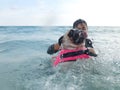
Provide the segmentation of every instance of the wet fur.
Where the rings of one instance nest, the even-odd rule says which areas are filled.
[[[61,49],[79,49],[84,47],[85,46],[85,42],[81,43],[83,44],[77,44],[79,45],[74,44],[72,38],[71,39],[68,35],[70,31],[70,30],[66,33],[65,33],[62,40]]]

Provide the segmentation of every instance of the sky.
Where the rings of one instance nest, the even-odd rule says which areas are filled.
[[[120,2],[119,0],[0,0],[0,26],[40,26],[72,26],[73,22],[78,19],[80,18],[85,20],[88,24],[88,26],[120,26],[120,4],[119,6]]]

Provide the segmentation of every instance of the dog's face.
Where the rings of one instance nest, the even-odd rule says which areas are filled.
[[[84,42],[87,37],[87,33],[81,30],[76,30],[78,29],[73,30],[73,29],[69,31],[68,36],[75,45],[78,45],[84,43]]]

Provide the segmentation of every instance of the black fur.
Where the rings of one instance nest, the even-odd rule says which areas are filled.
[[[72,39],[73,43],[77,45],[83,43],[86,37],[85,36],[83,31],[81,30],[70,30],[68,34],[68,37]]]

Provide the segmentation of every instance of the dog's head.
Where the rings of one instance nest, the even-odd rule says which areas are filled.
[[[84,42],[87,37],[87,33],[81,30],[75,29],[71,29],[68,34],[68,36],[75,45],[78,45],[84,43]]]

